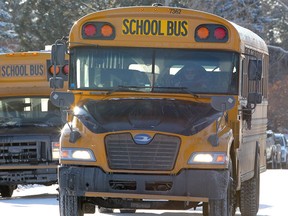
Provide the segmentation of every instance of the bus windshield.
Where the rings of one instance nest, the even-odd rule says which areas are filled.
[[[130,90],[150,92],[170,92],[183,93],[183,90],[193,93],[205,93],[209,94],[213,93],[224,94],[238,94],[239,54],[231,51],[218,51],[214,50],[204,51],[200,50],[178,49],[137,48],[111,47],[77,47],[71,49],[70,53],[71,57],[70,80],[70,89],[97,90],[114,90],[121,89],[121,91]]]
[[[48,97],[14,97],[12,98],[4,98],[0,99],[0,127],[19,127],[40,126],[47,127],[62,126],[63,124],[61,118],[60,109],[52,105]]]

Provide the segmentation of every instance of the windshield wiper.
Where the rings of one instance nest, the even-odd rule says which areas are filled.
[[[188,89],[190,88],[184,87],[170,87],[172,86],[168,87],[158,86],[154,86],[153,89],[163,89],[176,90],[182,92],[187,93],[191,95],[196,98],[199,98],[199,95],[194,93],[190,90]]]
[[[151,88],[153,87],[149,86],[126,86],[120,85],[116,87],[107,92],[106,94],[109,95],[115,92],[119,92],[119,91],[123,90],[131,92],[139,92],[139,90],[134,90],[136,89]]]
[[[133,92],[139,92],[139,90],[134,90],[137,89],[153,89],[163,89],[176,90],[182,92],[187,93],[191,95],[196,98],[199,98],[199,95],[197,94],[195,94],[186,87],[169,87],[149,86],[126,86],[120,85],[116,87],[107,92],[106,94],[109,95],[115,92],[117,92],[123,90]]]

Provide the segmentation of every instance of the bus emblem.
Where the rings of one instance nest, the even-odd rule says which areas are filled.
[[[143,145],[145,145],[149,143],[152,139],[152,137],[150,135],[146,134],[138,134],[134,136],[134,140],[136,144]]]

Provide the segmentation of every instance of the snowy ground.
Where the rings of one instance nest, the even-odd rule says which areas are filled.
[[[0,207],[1,211],[0,215],[15,216],[37,216],[55,216],[59,215],[58,203],[57,198],[57,191],[58,185],[53,185],[48,187],[39,185],[28,185],[22,186],[20,185],[14,192],[11,199],[0,199]],[[11,208],[6,208],[9,207]],[[4,209],[4,214],[3,212]]]
[[[20,186],[15,190],[12,198],[8,199],[0,198],[0,216],[59,216],[59,210],[57,198],[57,191],[58,185],[53,185],[48,187],[37,185],[30,185],[28,186]],[[260,192],[260,208],[257,216],[288,216],[287,210],[288,182],[288,169],[284,170],[269,170],[261,175]],[[117,210],[115,214],[101,214],[97,212],[95,215],[99,215],[129,216],[171,216],[198,216],[202,215],[200,208],[196,211],[171,211],[137,210],[137,214],[121,214]],[[240,216],[239,210],[237,212],[236,216]]]

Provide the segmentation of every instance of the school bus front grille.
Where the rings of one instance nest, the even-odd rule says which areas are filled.
[[[27,163],[32,164],[40,162],[47,161],[46,144],[48,143],[44,142],[36,142],[30,141],[32,142],[12,142],[0,143],[0,164],[4,165],[5,164],[12,164]]]
[[[106,150],[108,161],[109,167],[116,170],[120,169],[129,170],[154,170],[165,171],[172,170],[174,166],[179,149],[180,145],[180,140],[178,137],[156,134],[150,143],[145,145],[140,145],[135,143],[130,133],[125,133],[123,134],[115,134],[106,136],[105,141]]]

